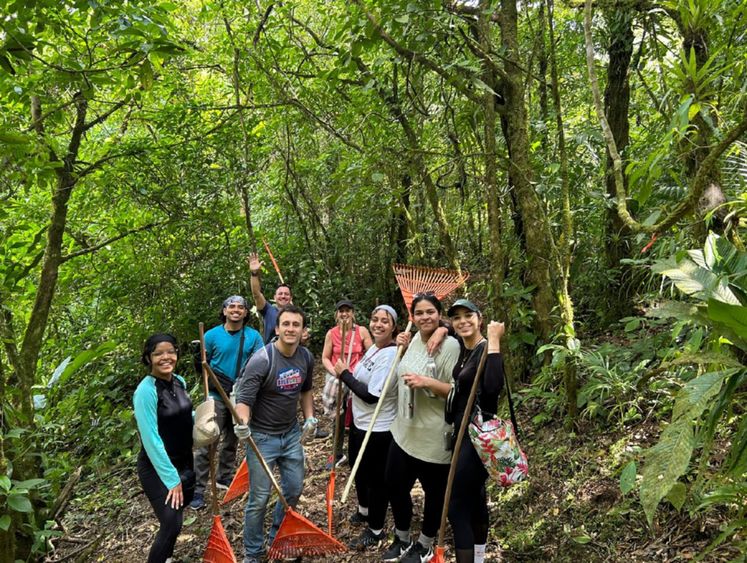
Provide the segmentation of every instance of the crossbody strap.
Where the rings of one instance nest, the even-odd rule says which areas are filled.
[[[243,351],[245,339],[245,327],[242,326],[240,339],[237,357],[234,380],[236,382],[239,378],[242,365],[242,361]]]

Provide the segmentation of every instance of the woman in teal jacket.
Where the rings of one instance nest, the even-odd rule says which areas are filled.
[[[144,377],[133,394],[134,410],[142,445],[137,461],[138,476],[161,526],[149,551],[148,563],[165,563],[171,561],[175,544],[183,522],[183,508],[190,502],[194,492],[195,476],[193,469],[192,438],[192,403],[187,392],[184,379],[174,373],[179,354],[177,340],[171,334],[157,333],[146,340],[142,357],[143,364],[150,369],[150,374]]]

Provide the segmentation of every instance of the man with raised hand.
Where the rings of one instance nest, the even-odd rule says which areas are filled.
[[[260,271],[263,264],[256,253],[249,254],[249,266],[251,275],[250,284],[252,294],[258,313],[263,317],[264,323],[264,340],[265,344],[269,343],[275,336],[276,319],[277,319],[279,308],[292,303],[292,293],[290,288],[287,284],[283,283],[277,286],[274,296],[275,305],[268,302],[262,293],[260,279]]]
[[[218,378],[227,395],[231,393],[233,386],[250,356],[262,347],[262,338],[256,329],[245,326],[248,310],[246,301],[242,296],[234,295],[224,300],[219,318],[223,323],[205,332],[206,359]],[[217,487],[227,489],[234,475],[237,444],[237,439],[233,431],[232,417],[217,391],[211,388],[210,394],[215,400],[216,420],[221,433],[221,441],[218,451],[218,466],[216,476]],[[204,493],[209,472],[209,447],[196,449],[195,458],[196,488],[190,507],[195,510],[199,510],[205,507]]]
[[[314,362],[312,353],[300,344],[305,324],[305,314],[293,304],[279,308],[276,323],[277,339],[267,345],[250,359],[244,370],[236,393],[236,410],[241,422],[234,427],[235,433],[243,442],[252,436],[266,463],[271,469],[278,465],[283,494],[291,507],[295,507],[303,489],[305,466],[302,440],[313,435],[317,427],[312,398],[312,377]],[[244,533],[245,563],[258,563],[265,553],[264,517],[271,492],[271,481],[253,450],[247,446],[247,465],[251,476],[249,497],[245,511]],[[284,506],[279,500],[276,504],[267,544],[271,545],[284,517]],[[303,427],[298,424],[297,411],[299,402],[305,419]]]

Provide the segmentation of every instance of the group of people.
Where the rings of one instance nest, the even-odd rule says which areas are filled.
[[[463,441],[459,453],[451,450],[485,346],[488,355],[476,400],[484,416],[494,415],[504,380],[500,343],[504,330],[503,323],[489,322],[486,340],[481,333],[483,318],[476,304],[460,298],[446,312],[450,322],[442,320],[442,302],[431,293],[416,294],[409,312],[417,331],[414,335],[398,332],[396,309],[382,304],[372,310],[367,328],[355,324],[354,303],[344,299],[336,304],[336,326],[326,333],[322,361],[327,374],[324,391],[325,413],[344,412],[349,420],[347,462],[353,467],[373,419],[373,429],[354,479],[359,508],[350,520],[366,526],[349,547],[361,550],[382,548],[381,560],[423,563],[433,558],[433,545],[438,531],[452,454],[458,458],[448,515],[453,531],[457,563],[483,563],[489,526],[486,488],[487,473],[469,439]],[[304,444],[319,429],[312,396],[314,357],[303,344],[308,336],[305,313],[292,303],[290,288],[283,283],[275,292],[275,306],[262,296],[259,275],[261,263],[254,254],[250,258],[252,295],[265,324],[264,339],[245,323],[249,308],[242,297],[232,296],[223,303],[220,324],[205,334],[205,353],[224,390],[232,394],[239,420],[235,425],[227,408],[217,400],[217,416],[222,435],[216,484],[226,487],[233,476],[237,440],[246,441],[251,437],[268,466],[279,468],[281,489],[289,505],[294,508],[302,492],[305,477]],[[134,396],[135,415],[143,446],[138,458],[138,477],[161,525],[149,553],[148,562],[171,561],[185,506],[203,507],[208,464],[206,447],[192,453],[192,407],[183,378],[174,373],[180,351],[174,336],[156,333],[146,341],[142,360],[151,373],[140,382]],[[261,561],[285,517],[282,503],[276,503],[269,534],[265,535],[264,520],[272,485],[253,449],[246,447],[250,486],[244,521],[244,563]],[[419,480],[424,493],[423,519],[418,538],[410,533],[413,516],[412,488]],[[394,521],[394,538],[387,547],[386,514],[390,506]],[[406,349],[396,369],[396,377],[386,379],[397,356],[398,345]],[[334,463],[342,456],[343,432],[337,432]],[[350,394],[336,410],[337,385]],[[384,400],[374,421],[374,412],[382,394]]]

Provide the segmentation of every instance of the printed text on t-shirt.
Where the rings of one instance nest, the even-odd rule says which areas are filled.
[[[277,374],[277,389],[281,391],[294,391],[302,384],[303,380],[299,368],[290,368]]]

